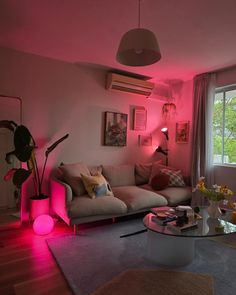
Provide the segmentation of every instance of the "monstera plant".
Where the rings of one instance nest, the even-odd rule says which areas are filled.
[[[25,162],[28,166],[25,168],[13,168],[9,171],[7,173],[4,178],[6,180],[12,179],[14,184],[19,188],[26,180],[31,175],[33,176],[33,180],[35,193],[34,194],[33,199],[44,199],[48,197],[42,192],[42,187],[44,180],[44,175],[47,162],[49,154],[63,141],[68,138],[69,134],[67,134],[55,142],[46,149],[45,154],[45,158],[42,171],[41,175],[39,172],[36,156],[35,158],[35,151],[37,147],[34,139],[27,127],[23,125],[18,125],[14,122],[5,120],[0,122],[0,127],[8,128],[10,130],[14,132],[14,150],[6,154],[6,160],[10,165],[13,161],[13,157],[15,157],[21,162]]]

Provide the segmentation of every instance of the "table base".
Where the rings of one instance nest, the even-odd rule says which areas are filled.
[[[189,264],[193,261],[195,254],[195,238],[191,237],[186,237],[170,236],[162,234],[149,230],[148,229],[147,238],[147,258],[152,261],[156,262],[163,265],[174,266],[180,266],[184,265]]]

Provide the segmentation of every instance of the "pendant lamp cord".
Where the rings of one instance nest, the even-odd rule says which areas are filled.
[[[140,17],[141,11],[140,13],[141,0],[139,0],[138,14],[138,28],[140,28]]]

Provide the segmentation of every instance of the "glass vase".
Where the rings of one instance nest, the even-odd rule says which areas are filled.
[[[210,205],[208,206],[207,211],[209,215],[210,218],[218,218],[220,217],[222,213],[220,208],[219,205],[220,202],[218,201],[209,200]]]

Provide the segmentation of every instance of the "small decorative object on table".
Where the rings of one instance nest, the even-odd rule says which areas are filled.
[[[229,201],[230,197],[234,194],[233,193],[226,185],[222,186],[223,185],[220,186],[216,184],[211,187],[213,188],[207,188],[205,184],[205,177],[200,177],[198,183],[193,191],[197,190],[203,193],[208,199],[210,204],[207,210],[210,218],[217,218],[221,215],[221,211],[219,205],[220,201],[225,200]]]
[[[236,211],[233,211],[231,214],[231,222],[235,224],[236,224]]]

